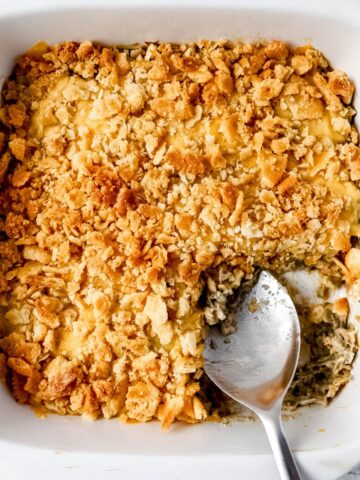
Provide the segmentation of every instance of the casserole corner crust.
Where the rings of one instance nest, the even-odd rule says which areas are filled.
[[[157,417],[166,428],[177,419],[195,423],[215,414],[199,383],[203,374],[203,346],[207,325],[226,320],[226,302],[234,290],[253,277],[256,268],[268,268],[278,274],[299,266],[317,270],[335,283],[360,283],[360,252],[352,241],[360,235],[360,153],[351,104],[354,88],[345,73],[331,69],[323,55],[309,45],[292,50],[279,40],[264,44],[206,41],[180,45],[158,43],[110,48],[69,41],[52,47],[40,43],[20,57],[3,90],[0,169],[0,371],[7,379],[16,400],[52,412],[145,422]],[[347,381],[354,351],[354,338],[345,342],[352,354],[344,355],[346,367],[326,390],[326,401]],[[334,315],[347,318],[348,305],[345,299],[331,306],[325,322]],[[310,389],[309,374],[303,369],[309,403],[316,402],[316,388]],[[301,396],[302,376],[290,393]],[[345,325],[339,335],[347,336]]]

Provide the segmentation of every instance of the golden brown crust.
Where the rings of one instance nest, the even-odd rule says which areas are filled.
[[[193,45],[148,44],[129,48],[106,48],[87,43],[67,42],[51,47],[41,43],[20,57],[3,91],[4,104],[0,112],[6,133],[1,136],[0,191],[0,229],[7,238],[0,242],[0,304],[5,316],[1,338],[0,371],[9,368],[13,393],[18,402],[40,405],[53,412],[140,421],[158,418],[166,428],[177,419],[192,423],[204,420],[208,413],[198,394],[203,362],[204,312],[198,305],[207,272],[222,265],[231,268],[237,279],[250,278],[255,267],[282,270],[301,263],[350,282],[359,278],[359,250],[351,247],[351,237],[358,235],[360,158],[356,132],[351,123],[353,86],[345,74],[331,69],[321,54],[309,45],[292,50],[280,41],[254,45],[232,42],[201,42]],[[345,301],[335,305],[339,312],[345,311]]]

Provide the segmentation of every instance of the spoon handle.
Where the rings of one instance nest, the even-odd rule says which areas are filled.
[[[280,474],[281,480],[301,480],[295,461],[284,434],[279,408],[275,408],[274,410],[263,412],[259,415],[267,434],[270,444],[272,448],[275,460]]]

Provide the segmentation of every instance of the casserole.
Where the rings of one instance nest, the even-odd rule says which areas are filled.
[[[309,3],[287,6],[287,2],[266,2],[256,2],[250,7],[240,2],[225,2],[221,10],[210,3],[202,2],[195,8],[183,1],[170,8],[158,1],[147,7],[145,3],[107,2],[100,7],[95,1],[85,8],[80,1],[71,7],[65,2],[52,4],[51,11],[40,2],[29,2],[20,9],[2,4],[2,64],[0,70],[6,76],[16,55],[41,38],[51,43],[67,39],[78,40],[91,39],[111,44],[136,42],[145,40],[182,41],[204,37],[209,38],[279,38],[298,44],[310,41],[325,53],[331,62],[351,75],[356,85],[360,80],[359,70],[351,53],[360,36],[359,10],[355,2],[347,1],[339,14],[334,2],[320,2],[326,9],[326,17],[319,17],[320,4],[313,8]],[[12,465],[11,459],[22,457],[27,465],[44,456],[44,452],[36,452],[31,449],[38,447],[47,449],[46,457],[53,451],[75,452],[59,456],[59,467],[80,466],[82,474],[104,471],[107,462],[111,471],[114,467],[128,478],[140,477],[149,467],[157,478],[176,472],[183,478],[193,478],[194,472],[216,478],[223,471],[225,462],[228,477],[240,471],[246,479],[267,473],[267,478],[271,478],[272,461],[260,425],[253,423],[235,423],[226,428],[216,424],[207,424],[190,428],[178,424],[169,435],[164,435],[155,424],[130,427],[120,425],[116,422],[87,424],[79,419],[52,417],[43,422],[36,420],[32,412],[17,405],[3,392],[0,434],[4,456],[13,473],[21,466]],[[315,409],[303,410],[287,425],[290,439],[302,462],[318,478],[336,478],[354,463],[359,446],[356,439],[356,427],[360,422],[355,400],[359,394],[359,366],[357,362],[353,371],[354,379],[328,409]],[[42,462],[39,471],[48,472],[46,462]],[[274,11],[268,9],[273,4]]]

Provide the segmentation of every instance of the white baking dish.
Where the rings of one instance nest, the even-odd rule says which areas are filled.
[[[170,2],[155,0],[151,2],[106,0],[90,1],[32,1],[12,2],[0,0],[0,75],[8,74],[16,56],[41,38],[50,43],[66,40],[94,40],[112,44],[151,40],[176,41],[196,40],[200,38],[278,38],[297,44],[310,42],[323,51],[335,66],[347,72],[360,87],[360,64],[358,54],[360,42],[360,2],[356,0],[324,0],[320,1],[304,0],[200,1],[194,2],[180,1]],[[0,478],[33,479],[93,478],[158,479],[178,478],[182,480],[198,478],[215,479],[276,479],[277,474],[262,427],[258,422],[236,423],[225,427],[218,424],[207,424],[195,426],[176,425],[167,433],[162,432],[158,424],[125,426],[116,421],[87,422],[80,419],[53,416],[43,420],[37,419],[29,408],[17,405],[2,386],[0,392]],[[290,442],[310,478],[329,480],[337,478],[360,460],[360,358],[358,358],[353,373],[353,380],[328,408],[307,408],[285,424]],[[359,94],[356,98],[359,107]]]

